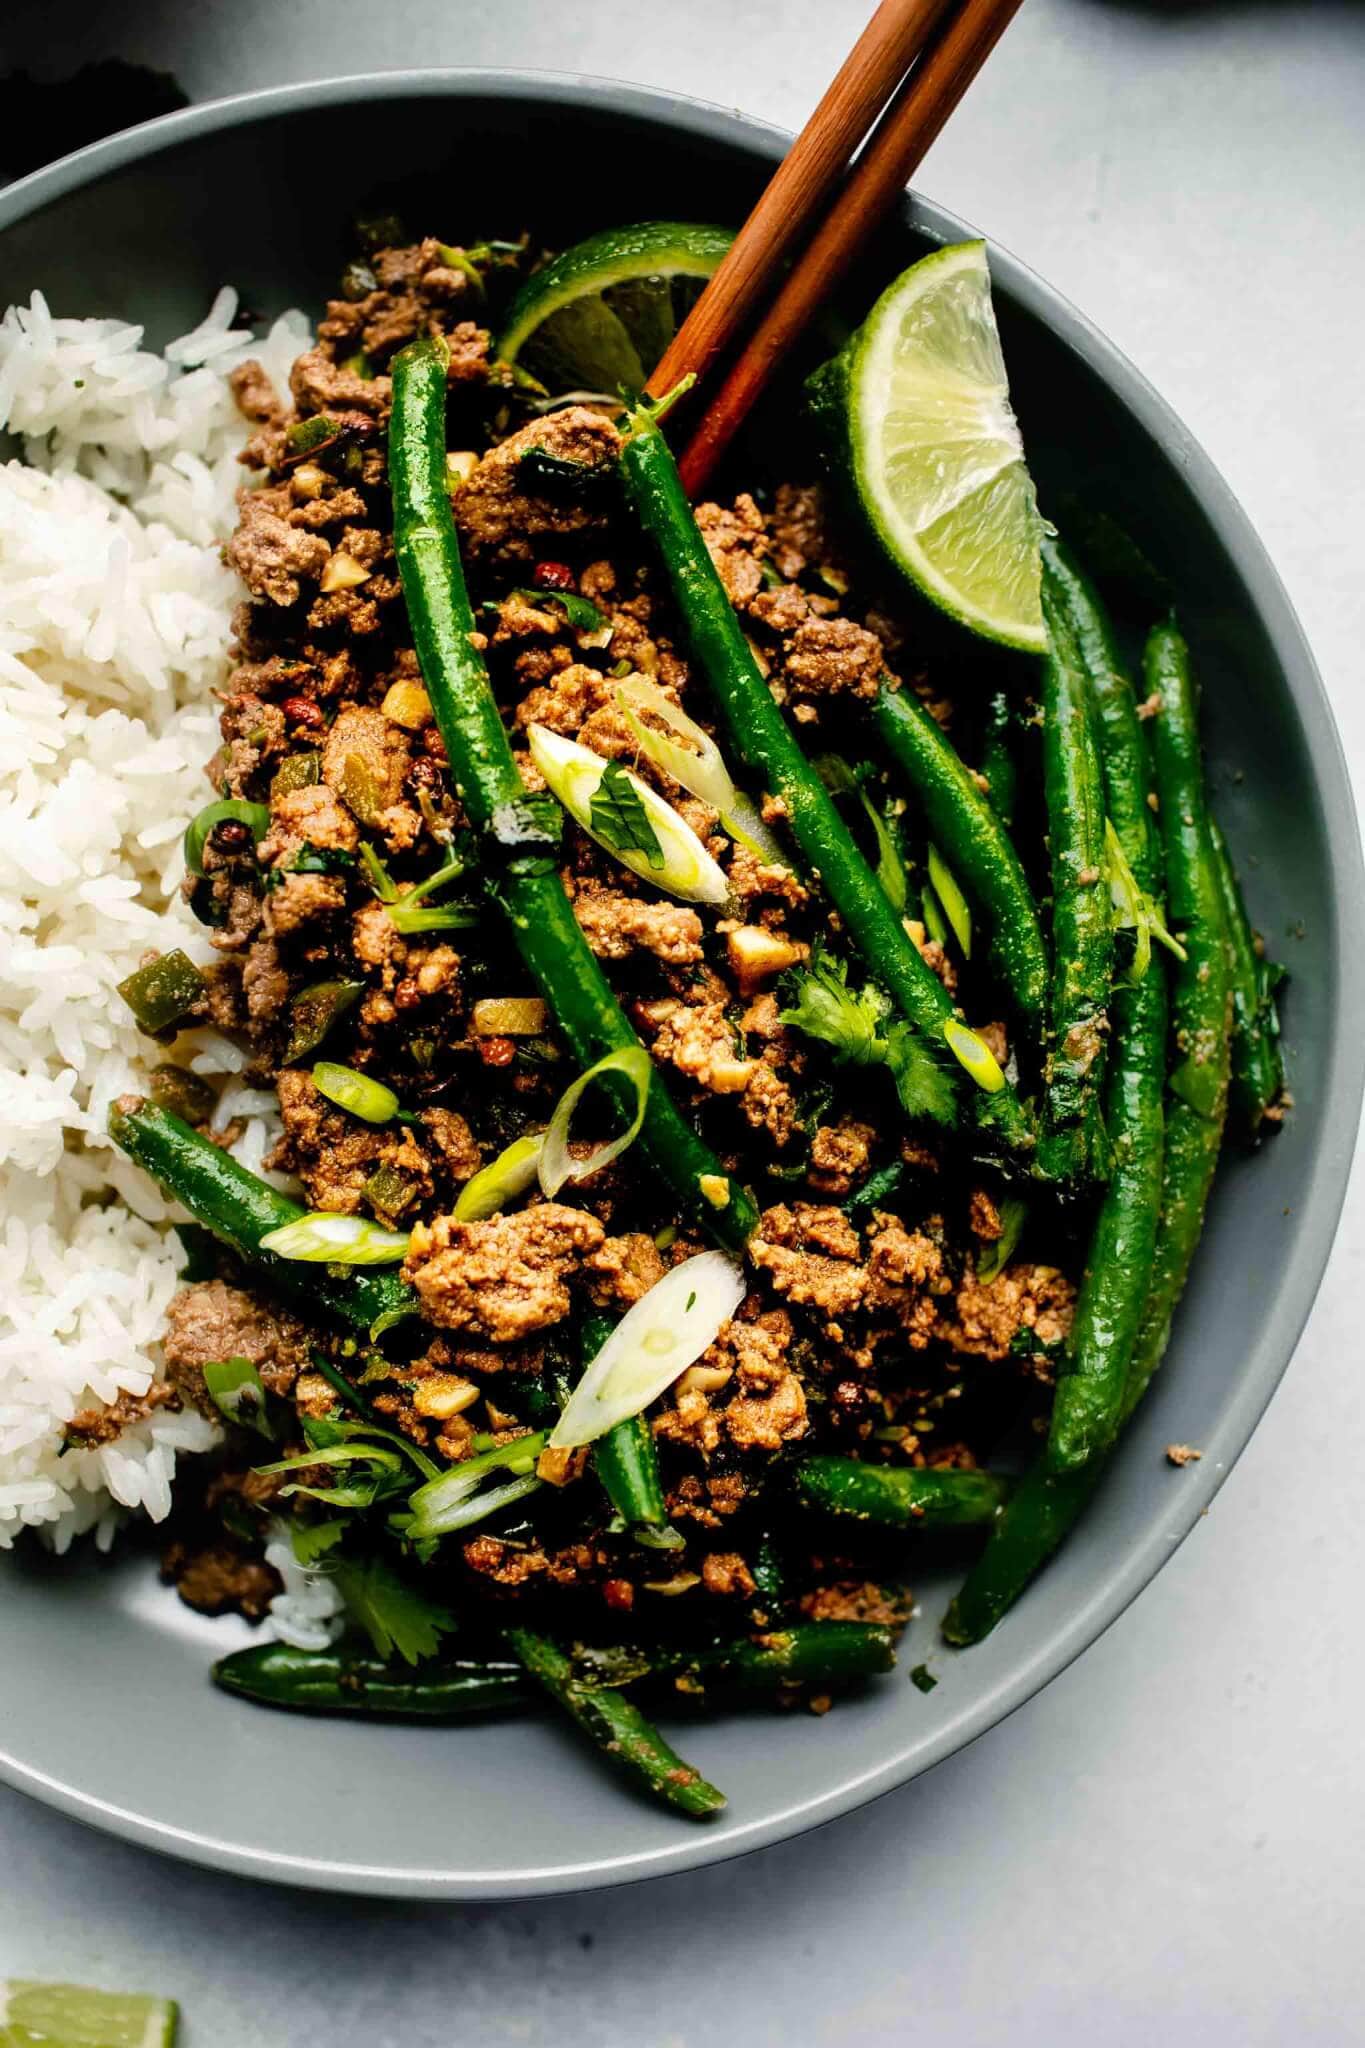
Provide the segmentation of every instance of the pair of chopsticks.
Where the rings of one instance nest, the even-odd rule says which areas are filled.
[[[903,190],[1017,10],[1022,0],[882,0],[880,4],[645,387],[650,397],[662,397],[690,372],[700,382],[759,314],[746,342],[709,402],[678,464],[689,495],[698,495],[772,373]],[[784,277],[783,266],[804,239],[805,245]]]

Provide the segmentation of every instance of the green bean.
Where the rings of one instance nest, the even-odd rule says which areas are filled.
[[[1013,829],[1018,792],[1018,765],[1014,742],[1015,713],[1009,697],[1004,691],[995,693],[990,701],[984,742],[978,772],[986,784],[985,797],[1007,832]]]
[[[993,1473],[975,1470],[878,1466],[833,1454],[821,1454],[804,1459],[795,1471],[795,1484],[803,1504],[837,1516],[880,1526],[905,1529],[968,1526],[989,1522],[997,1515],[1008,1493],[1008,1483]]]
[[[695,1698],[711,1693],[771,1694],[789,1686],[804,1684],[825,1688],[846,1685],[893,1669],[897,1631],[888,1625],[824,1621],[799,1623],[746,1637],[696,1647],[675,1645],[620,1649],[575,1645],[572,1661],[576,1678],[583,1684],[599,1683],[620,1687],[635,1682],[671,1685],[676,1691]]]
[[[779,802],[798,849],[837,912],[850,939],[947,1077],[959,1105],[965,1080],[944,1041],[944,1027],[954,1014],[950,997],[920,955],[783,716],[754,659],[692,513],[668,445],[653,414],[642,406],[631,413],[621,464],[627,497],[662,560],[697,670],[705,676],[731,747]],[[993,1094],[974,1090],[971,1109],[981,1129],[1011,1150],[1032,1151],[1032,1122],[1009,1086]]]
[[[1113,941],[1106,858],[1104,791],[1093,693],[1049,563],[1044,570],[1043,603],[1051,647],[1043,669],[1043,763],[1052,881],[1052,985],[1045,1081],[1044,1123],[1038,1146],[1038,1167],[1044,1178],[1072,1187],[1104,1179],[1108,1162],[1102,1115],[1102,1088]]]
[[[636,1415],[618,1423],[595,1443],[591,1461],[615,1511],[630,1525],[657,1528],[666,1525],[667,1513],[652,1430],[644,1415]],[[582,1361],[585,1370],[601,1349],[613,1327],[610,1317],[595,1313],[585,1318],[580,1337]]]
[[[1041,1034],[1045,1020],[1049,972],[1047,952],[1031,890],[1006,830],[933,717],[910,691],[882,688],[873,707],[873,724],[892,761],[915,791],[932,839],[941,847],[957,880],[988,922],[991,959],[1017,1014],[1030,1030]]]
[[[170,1112],[138,1097],[125,1095],[112,1105],[108,1122],[109,1134],[121,1149],[189,1210],[193,1217],[246,1260],[253,1272],[307,1311],[320,1310],[366,1332],[382,1318],[386,1323],[417,1311],[416,1295],[392,1272],[355,1269],[345,1273],[328,1266],[288,1261],[260,1248],[262,1237],[304,1216],[301,1207],[236,1162],[227,1152]]]
[[[527,1671],[572,1718],[599,1750],[649,1793],[691,1817],[702,1818],[725,1806],[725,1796],[678,1756],[634,1702],[612,1687],[595,1689],[577,1681],[572,1659],[548,1639],[521,1626],[506,1630],[507,1640]]]
[[[1114,1166],[1093,1228],[1062,1374],[1057,1383],[1045,1460],[1051,1471],[1072,1471],[1106,1454],[1118,1430],[1127,1369],[1145,1306],[1154,1257],[1161,1203],[1167,1012],[1165,962],[1153,952],[1139,981],[1117,981],[1112,998],[1112,1036],[1103,1101]],[[1054,592],[1065,611],[1092,689],[1101,741],[1105,806],[1139,891],[1154,899],[1160,894],[1161,864],[1151,805],[1152,774],[1135,700],[1099,599],[1076,565],[1059,549],[1048,549],[1049,572]]]
[[[1102,1461],[1065,1474],[1048,1472],[1040,1461],[1022,1480],[993,1527],[985,1548],[953,1601],[943,1623],[944,1639],[961,1648],[979,1641],[990,1632],[1069,1533],[1093,1491],[1103,1467]]]
[[[1214,864],[1230,951],[1233,1017],[1229,1115],[1244,1138],[1257,1143],[1268,1120],[1274,1130],[1279,1118],[1271,1115],[1284,1092],[1285,1077],[1274,991],[1279,976],[1254,937],[1229,851],[1217,821],[1210,815],[1209,824]]]
[[[337,1713],[422,1721],[446,1721],[525,1705],[532,1693],[520,1662],[493,1659],[445,1658],[415,1669],[337,1650],[302,1650],[277,1642],[250,1646],[220,1659],[212,1668],[212,1679],[222,1690],[262,1705],[310,1713]]]
[[[586,1068],[614,1050],[639,1044],[577,922],[555,867],[560,814],[549,799],[529,800],[508,741],[479,647],[448,496],[445,457],[446,348],[437,337],[422,337],[394,359],[389,469],[394,505],[395,550],[418,658],[461,802],[482,845],[493,891],[504,909],[525,965],[551,1009],[575,1057]],[[649,1089],[640,1141],[650,1164],[683,1205],[728,1249],[741,1251],[758,1218],[750,1198],[680,1116],[657,1072]],[[634,1111],[627,1083],[606,1082],[624,1115]]]
[[[1197,712],[1186,644],[1173,621],[1157,627],[1147,639],[1144,679],[1159,708],[1150,724],[1171,923],[1183,941],[1187,958],[1171,968],[1174,1065],[1169,1075],[1161,1216],[1149,1297],[1128,1370],[1123,1407],[1125,1417],[1133,1411],[1164,1355],[1176,1306],[1183,1291],[1200,1234],[1226,1122],[1231,1060],[1232,985],[1228,943],[1205,802]]]

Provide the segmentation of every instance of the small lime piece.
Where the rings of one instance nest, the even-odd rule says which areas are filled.
[[[615,393],[622,387],[638,393],[730,245],[733,235],[720,227],[674,222],[650,222],[601,232],[569,248],[528,279],[513,301],[498,348],[502,360],[520,364],[554,391],[579,388]]]
[[[931,601],[973,631],[1011,647],[1042,653],[1047,646],[1040,597],[1042,524],[1010,398],[994,312],[984,242],[944,247],[907,269],[884,293],[844,350],[809,381],[812,404],[879,540],[894,561]]]
[[[174,2048],[179,2009],[174,2002],[141,1994],[112,1993],[71,1985],[9,1979],[0,1981],[0,2048]]]

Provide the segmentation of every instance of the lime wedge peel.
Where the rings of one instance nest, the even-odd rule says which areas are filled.
[[[0,2048],[174,2048],[179,2011],[175,2002],[142,1994],[111,1993],[73,1985],[44,1983],[30,1980],[0,1979]]]
[[[602,231],[566,250],[526,280],[512,303],[498,349],[504,362],[521,362],[536,374],[615,391],[621,384],[638,391],[671,339],[688,304],[711,275],[732,242],[732,233],[719,227],[677,222],[650,222]]]
[[[1047,643],[1040,598],[1042,524],[1013,409],[991,299],[985,244],[979,241],[944,247],[909,268],[887,289],[847,348],[841,381],[853,482],[864,509],[885,549],[928,598],[971,630],[1011,647],[1042,653]]]

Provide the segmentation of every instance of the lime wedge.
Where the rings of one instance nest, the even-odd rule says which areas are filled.
[[[1040,599],[1042,523],[1011,404],[992,302],[984,243],[974,242],[944,247],[909,268],[886,291],[841,354],[815,374],[808,387],[814,410],[826,429],[874,531],[893,560],[929,599],[969,629],[1011,647],[1040,652],[1047,646]]]
[[[40,1983],[28,1980],[0,1979],[0,2048],[174,2048],[179,2010],[174,2002],[140,1994],[110,1993],[72,1985]]]
[[[528,279],[514,299],[498,349],[503,360],[519,363],[553,390],[579,387],[615,393],[621,386],[639,391],[732,241],[731,233],[718,227],[674,222],[654,222],[603,231],[569,248]]]

